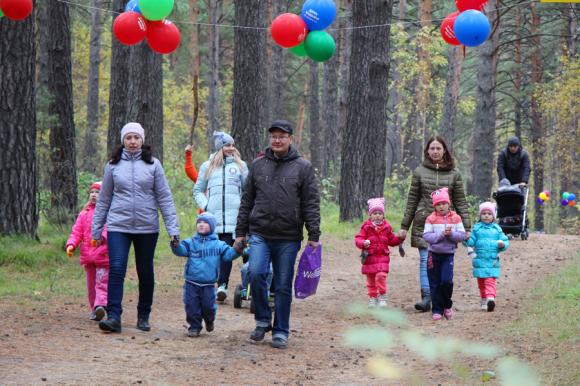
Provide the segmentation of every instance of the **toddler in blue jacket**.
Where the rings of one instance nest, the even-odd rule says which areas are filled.
[[[218,278],[221,261],[231,261],[240,256],[234,248],[219,239],[215,232],[216,222],[215,217],[209,213],[202,213],[197,217],[196,226],[196,234],[192,237],[182,241],[178,246],[170,245],[174,255],[187,257],[184,273],[185,280],[184,289],[184,299],[186,318],[189,325],[188,336],[193,337],[198,337],[202,328],[202,320],[204,321],[206,331],[213,331],[217,307],[216,302],[216,293],[215,284]]]
[[[493,312],[496,305],[496,280],[500,275],[500,262],[499,253],[505,251],[509,245],[508,239],[498,224],[494,222],[496,215],[496,208],[494,203],[490,202],[484,202],[479,206],[480,220],[473,228],[469,239],[467,245],[475,248],[476,253],[473,259],[473,274],[477,279],[480,292],[481,301],[480,306],[483,311]]]

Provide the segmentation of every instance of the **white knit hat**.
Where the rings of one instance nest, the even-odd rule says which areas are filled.
[[[134,122],[130,122],[126,124],[125,124],[121,131],[121,142],[123,142],[124,138],[127,134],[132,133],[139,135],[143,141],[143,143],[145,139],[145,135],[143,127],[138,123]]]
[[[493,216],[494,220],[496,217],[496,204],[491,202],[483,202],[479,207],[479,212],[480,216],[481,214],[484,210],[487,210],[491,212]]]

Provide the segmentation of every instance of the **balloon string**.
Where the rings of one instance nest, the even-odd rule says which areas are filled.
[[[247,26],[223,24],[217,24],[196,22],[184,21],[171,21],[175,24],[208,26],[230,28],[261,30],[269,30],[269,27],[261,27]],[[396,25],[415,24],[419,22],[418,20],[416,21],[398,21],[390,23],[361,26],[355,26],[336,28],[328,28],[329,31],[351,30],[371,28],[378,28]],[[117,14],[123,13],[104,8],[94,7],[93,6],[66,0],[56,0],[59,2],[68,4],[88,9],[97,9],[106,12]],[[535,2],[538,0],[531,0],[512,5],[507,5],[502,7],[498,7],[494,10],[500,10],[506,8],[514,8],[530,4]],[[424,21],[431,22],[443,21],[446,18],[437,19],[426,20]]]

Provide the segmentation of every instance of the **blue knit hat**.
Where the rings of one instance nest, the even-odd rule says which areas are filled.
[[[208,212],[204,212],[197,216],[196,225],[201,221],[203,221],[210,225],[210,232],[207,234],[211,234],[214,233],[216,225],[216,220],[214,215]]]
[[[216,151],[218,151],[227,144],[232,144],[234,143],[234,139],[228,134],[224,132],[214,131],[213,135],[214,141],[214,146]]]

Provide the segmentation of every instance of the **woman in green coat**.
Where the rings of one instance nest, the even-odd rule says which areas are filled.
[[[427,273],[428,245],[423,238],[423,232],[426,218],[434,211],[431,198],[431,192],[444,187],[448,188],[453,209],[459,214],[466,230],[466,240],[470,235],[471,225],[469,220],[467,203],[463,184],[460,174],[454,167],[454,161],[443,138],[436,136],[429,139],[425,148],[423,164],[416,169],[413,173],[411,185],[409,190],[405,213],[401,225],[401,232],[404,237],[412,224],[411,241],[411,246],[419,249],[420,261],[419,277],[421,288],[421,301],[415,304],[416,309],[425,312],[431,309],[431,300]]]

